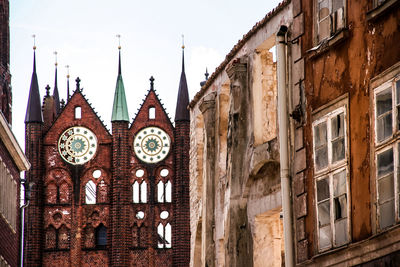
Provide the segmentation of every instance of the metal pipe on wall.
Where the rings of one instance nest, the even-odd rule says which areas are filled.
[[[288,134],[289,130],[288,125],[288,110],[287,106],[288,100],[287,94],[286,67],[287,58],[286,53],[286,35],[288,30],[287,26],[282,25],[279,30],[276,37],[277,63],[277,73],[278,95],[278,112],[279,134],[280,156],[280,170],[282,194],[283,221],[284,233],[285,265],[288,267],[292,267],[295,265],[294,256],[293,218],[291,196],[291,180],[289,174],[289,162],[288,141],[289,143]]]

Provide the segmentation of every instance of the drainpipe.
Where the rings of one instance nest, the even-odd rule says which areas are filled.
[[[27,181],[24,179],[20,179],[21,185],[24,186],[25,191],[24,189],[25,198],[24,200],[25,204],[21,206],[21,239],[20,244],[21,248],[20,249],[21,253],[20,260],[20,267],[23,267],[24,265],[24,230],[25,212],[25,208],[29,206],[30,202],[30,199],[31,189],[33,185],[33,183],[32,182],[28,184],[27,185]]]
[[[289,130],[288,125],[288,114],[287,107],[288,99],[286,89],[287,82],[286,81],[286,63],[287,59],[286,54],[286,43],[285,38],[288,30],[287,26],[282,25],[279,30],[276,37],[277,61],[277,71],[278,93],[278,112],[279,134],[280,156],[280,172],[281,178],[282,198],[283,216],[284,238],[285,260],[285,266],[292,267],[295,265],[294,256],[294,246],[293,223],[293,217],[291,201],[291,180],[289,174],[288,134]]]

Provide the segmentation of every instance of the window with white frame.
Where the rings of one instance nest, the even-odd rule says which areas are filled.
[[[399,203],[400,199],[399,180],[400,140],[400,78],[398,74],[379,86],[374,91],[374,113],[375,117],[374,121],[375,135],[375,155],[376,171],[375,169],[376,181],[377,211],[377,221],[379,229],[384,229],[400,221]]]
[[[346,105],[337,105],[343,103],[341,102],[322,112],[313,122],[314,166],[316,198],[317,226],[318,245],[319,251],[323,251],[335,247],[341,246],[349,242],[349,226],[348,179],[347,146]]]
[[[316,0],[316,23],[317,37],[318,43],[334,35],[342,29],[344,28],[345,24],[345,0]]]

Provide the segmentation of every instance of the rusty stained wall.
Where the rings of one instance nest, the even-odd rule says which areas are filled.
[[[367,13],[372,7],[370,1],[346,1],[347,7],[347,29],[341,42],[331,46],[326,51],[314,54],[306,52],[315,46],[313,32],[313,6],[311,2],[302,1],[302,8],[304,15],[304,34],[301,39],[303,44],[302,53],[305,58],[305,78],[304,85],[305,91],[306,115],[304,139],[307,152],[306,156],[307,162],[306,180],[307,196],[306,236],[309,243],[308,248],[309,257],[316,254],[316,247],[315,198],[313,173],[312,140],[312,111],[345,94],[349,96],[349,128],[350,169],[351,219],[351,242],[356,242],[371,236],[373,232],[371,218],[371,188],[376,185],[370,183],[370,149],[371,135],[370,122],[372,115],[370,108],[370,79],[377,75],[400,60],[399,44],[400,40],[400,8],[396,7],[374,21],[367,21],[366,17]]]

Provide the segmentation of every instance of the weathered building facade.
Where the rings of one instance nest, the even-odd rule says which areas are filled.
[[[289,186],[290,206],[284,212],[293,233],[286,259],[294,259],[286,265],[313,266],[396,266],[400,263],[399,200],[399,133],[400,51],[398,47],[400,39],[400,1],[291,0],[283,2],[251,30],[231,51],[190,103],[191,116],[191,250],[192,266],[280,266],[283,261],[277,248],[283,248],[282,224],[278,218],[285,200],[284,182],[287,177],[290,181]],[[271,62],[269,49],[277,44],[277,64]],[[283,166],[282,158],[289,163]]]
[[[9,28],[9,0],[1,0],[0,3],[0,266],[10,266],[15,267],[19,265],[19,253],[21,233],[20,184],[20,172],[29,169],[30,165],[12,132],[11,127],[12,120],[11,119],[12,99],[11,91],[10,58],[9,41],[10,43]]]
[[[131,125],[121,71],[121,60],[120,56],[112,115],[112,133],[108,131],[85,97],[77,79],[76,89],[65,105],[60,105],[56,83],[52,96],[48,87],[42,106],[40,102],[35,61],[25,122],[26,126],[26,152],[32,163],[32,170],[27,173],[27,180],[35,183],[25,221],[25,266],[189,266],[190,231],[189,226],[189,112],[186,108],[189,102],[187,85],[183,62],[174,127],[155,92],[153,76],[146,97]]]
[[[292,81],[289,86],[292,104],[289,111],[293,113],[291,148],[291,176],[293,180],[294,224],[295,228],[297,263],[302,266],[396,266],[400,265],[399,196],[398,108],[400,87],[400,1],[333,1],[325,0],[307,1],[293,0],[293,27],[288,36],[288,49],[292,55]]]
[[[292,18],[292,6],[290,1],[284,1],[251,29],[231,51],[226,58],[205,83],[190,104],[191,115],[190,182],[191,220],[191,266],[280,266],[284,264],[283,246],[282,195],[279,171],[279,153],[277,117],[277,67],[273,57],[276,35],[281,25],[290,25]]]

